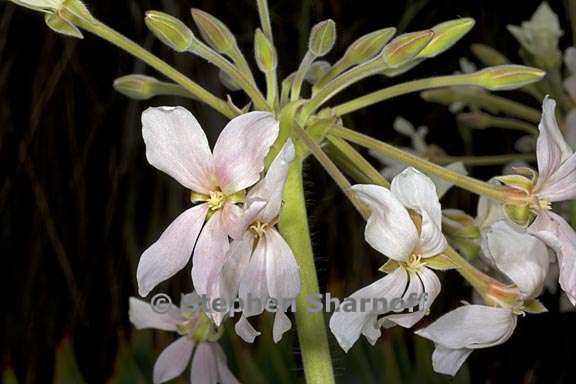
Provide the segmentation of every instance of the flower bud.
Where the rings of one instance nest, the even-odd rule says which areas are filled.
[[[234,79],[228,74],[225,71],[219,70],[219,79],[223,86],[227,89],[231,91],[238,91],[242,89]]]
[[[157,11],[148,11],[146,13],[145,22],[147,26],[154,35],[165,44],[178,52],[183,52],[187,50],[194,40],[194,36],[191,30],[180,20],[170,15]]]
[[[120,77],[114,81],[113,86],[116,91],[130,98],[138,100],[146,100],[156,95],[155,89],[155,85],[160,82],[155,78],[143,75],[132,74]]]
[[[236,41],[235,37],[225,24],[218,19],[208,13],[198,9],[192,9],[191,13],[203,39],[213,48],[220,53],[227,53],[236,45]]]
[[[486,65],[492,66],[508,64],[511,62],[505,56],[498,51],[488,46],[481,44],[472,44],[471,49],[472,53],[481,61]]]
[[[477,84],[490,90],[507,90],[516,89],[540,80],[545,76],[545,72],[536,68],[520,65],[499,65],[501,66],[490,67],[477,72],[474,74],[477,78]]]
[[[262,72],[267,73],[273,71],[277,68],[278,63],[276,50],[274,46],[266,36],[260,29],[256,29],[255,36],[254,46],[256,62],[259,68]]]
[[[64,35],[82,39],[83,36],[80,30],[74,25],[68,21],[59,16],[59,15],[55,13],[53,14],[45,14],[45,22],[47,26],[51,29],[56,32]]]
[[[330,63],[320,60],[322,61],[317,61],[311,64],[305,76],[305,80],[314,85],[328,73],[331,67]]]
[[[336,26],[333,20],[329,19],[321,22],[315,25],[312,29],[310,34],[309,43],[309,51],[317,57],[321,57],[327,54],[333,47],[335,43],[336,39]]]
[[[451,47],[467,33],[471,30],[475,23],[474,19],[470,18],[463,18],[440,23],[432,28],[434,35],[432,39],[425,48],[418,53],[417,58],[432,58],[442,53]]]
[[[346,51],[342,60],[343,60],[350,66],[358,64],[369,60],[373,58],[381,52],[383,48],[389,41],[396,32],[396,28],[385,28],[367,34],[359,38],[350,45]]]
[[[464,256],[469,260],[471,260],[478,256],[480,252],[480,246],[479,242],[480,236],[480,230],[474,218],[459,210],[453,209],[444,209],[442,217],[442,229],[451,244]]]
[[[382,52],[382,58],[388,66],[394,68],[399,67],[413,59],[426,47],[434,36],[434,32],[431,30],[424,30],[400,35],[395,38],[388,44],[384,48]]]
[[[457,122],[464,126],[475,129],[485,129],[490,127],[491,118],[490,115],[484,113],[479,111],[470,112],[460,113],[456,116]]]

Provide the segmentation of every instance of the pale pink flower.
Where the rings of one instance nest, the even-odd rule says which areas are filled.
[[[375,249],[390,258],[395,269],[383,278],[351,295],[348,299],[357,302],[365,301],[367,305],[354,311],[340,310],[334,313],[330,320],[330,328],[343,350],[348,351],[362,334],[373,344],[381,335],[380,327],[395,324],[405,327],[411,327],[423,317],[441,289],[439,278],[432,270],[436,267],[430,264],[431,258],[442,254],[447,249],[447,242],[441,231],[441,209],[434,184],[429,178],[412,168],[408,168],[393,179],[390,190],[374,185],[356,185],[351,187],[371,211],[365,230],[365,239]],[[391,310],[393,300],[402,298],[405,303],[411,302],[411,297],[421,297],[427,293],[427,300],[417,311],[391,314],[378,318]],[[388,304],[387,309],[377,303],[374,299],[385,299]],[[415,224],[408,209],[418,217]]]
[[[530,192],[533,199],[531,207],[536,214],[536,219],[528,228],[529,233],[541,239],[556,252],[560,272],[559,281],[562,288],[568,295],[572,303],[576,305],[576,234],[567,222],[559,215],[551,211],[551,203],[576,199],[576,155],[564,139],[556,121],[555,112],[556,101],[546,97],[543,103],[543,112],[542,119],[539,125],[540,134],[537,141],[538,174],[535,185]]]
[[[190,380],[192,384],[202,383],[207,384],[235,384],[239,383],[227,366],[226,357],[220,345],[211,339],[217,339],[218,331],[213,329],[209,319],[200,311],[190,311],[183,304],[180,309],[172,304],[166,313],[158,313],[153,310],[150,303],[131,297],[129,304],[129,318],[137,329],[156,329],[175,332],[181,336],[165,348],[156,361],[153,370],[153,380],[154,384],[164,383],[173,379],[182,374],[191,361]],[[206,327],[211,327],[209,331],[206,336]],[[195,293],[183,296],[183,302],[186,296],[195,295]],[[199,331],[199,336],[194,332]]]
[[[232,119],[223,129],[211,153],[205,133],[193,115],[183,107],[161,107],[147,109],[142,116],[143,127],[142,132],[146,146],[146,155],[150,164],[171,176],[183,186],[192,191],[191,202],[202,202],[185,211],[172,222],[156,242],[143,253],[138,266],[137,275],[140,296],[145,296],[159,283],[169,278],[186,266],[193,251],[192,279],[196,291],[201,295],[207,294],[208,281],[221,267],[229,247],[228,235],[234,230],[241,209],[234,204],[243,200],[243,190],[257,182],[264,167],[264,158],[278,135],[278,123],[272,114],[267,112],[250,112]]]
[[[219,278],[213,283],[211,297],[221,297],[231,304],[237,294],[243,305],[243,312],[235,328],[237,333],[247,342],[252,342],[259,333],[252,327],[247,318],[261,313],[270,298],[280,305],[275,314],[273,329],[273,340],[278,343],[284,333],[291,328],[291,322],[285,313],[284,304],[288,304],[299,294],[300,286],[299,267],[289,246],[275,228],[281,208],[283,191],[289,167],[295,156],[293,143],[289,140],[272,163],[265,177],[248,192],[239,230],[233,235],[234,239],[229,250]],[[222,316],[214,316],[217,323],[222,320]],[[256,305],[248,305],[250,299]],[[265,203],[264,209],[260,202]]]

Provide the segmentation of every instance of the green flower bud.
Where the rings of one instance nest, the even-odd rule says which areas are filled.
[[[276,50],[274,46],[266,36],[260,29],[256,29],[254,45],[256,62],[259,68],[262,72],[267,73],[275,70],[278,63]]]
[[[350,45],[346,51],[342,60],[343,60],[350,66],[358,64],[369,60],[373,58],[381,52],[383,48],[389,41],[396,32],[396,28],[385,28],[367,34],[359,38]]]
[[[208,13],[198,9],[192,9],[191,12],[194,20],[199,30],[202,37],[212,48],[221,53],[227,53],[237,44],[235,37],[225,24],[218,19]]]
[[[219,71],[219,79],[223,86],[227,89],[231,91],[238,91],[242,89],[234,79],[224,71],[220,70]]]
[[[500,66],[490,67],[475,73],[478,79],[478,85],[479,85],[490,90],[507,90],[516,89],[540,80],[545,76],[545,72],[536,68],[520,65],[502,65]]]
[[[53,13],[59,10],[64,2],[64,0],[9,0],[17,5],[37,11],[42,12],[49,13]]]
[[[392,68],[399,67],[413,59],[428,45],[434,36],[434,32],[431,30],[424,30],[400,35],[395,38],[388,44],[384,48],[382,52],[382,58],[387,65]]]
[[[432,39],[428,44],[417,56],[419,58],[432,58],[442,53],[451,47],[467,33],[471,30],[475,23],[474,19],[470,18],[460,18],[462,19],[453,20],[441,23],[432,28],[434,35]]]
[[[80,30],[74,25],[68,21],[64,19],[57,14],[45,14],[45,22],[47,26],[51,29],[56,32],[64,35],[82,39],[83,36]]]
[[[335,43],[336,39],[336,26],[333,20],[329,19],[321,22],[315,25],[312,29],[310,34],[309,43],[309,51],[317,57],[321,57],[327,54],[333,47]]]
[[[331,67],[330,63],[321,60],[316,62],[312,63],[307,72],[305,76],[305,80],[311,84],[315,84],[327,74]]]
[[[194,36],[191,30],[180,20],[170,15],[157,11],[148,11],[146,13],[145,22],[147,26],[154,35],[165,44],[178,52],[183,52],[187,50],[194,40]]]
[[[143,75],[132,74],[117,78],[112,85],[116,91],[130,98],[138,100],[146,100],[156,95],[155,86],[160,82],[155,78]]]
[[[498,51],[488,46],[481,44],[471,44],[471,51],[483,64],[491,66],[509,64],[510,62],[507,57],[506,57]]]

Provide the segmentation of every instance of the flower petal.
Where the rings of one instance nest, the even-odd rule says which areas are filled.
[[[176,325],[185,320],[181,315],[178,307],[171,305],[169,310],[165,313],[159,313],[153,310],[150,303],[130,296],[129,303],[129,319],[136,329],[144,329],[149,328],[170,331],[176,331]]]
[[[239,321],[235,325],[235,330],[236,334],[242,338],[245,342],[252,343],[254,342],[255,338],[261,334],[259,331],[255,330],[247,319],[243,314]]]
[[[571,200],[576,198],[576,153],[570,156],[549,178],[547,182],[542,187],[538,192],[539,195],[552,202]]]
[[[374,313],[375,315],[386,313],[378,308],[374,308],[372,299],[383,299],[390,303],[392,299],[400,297],[404,291],[407,283],[408,275],[404,268],[398,268],[383,278],[357,291],[348,298],[357,304],[353,311],[344,311],[345,307],[341,304],[339,310],[334,313],[330,320],[330,328],[342,349],[347,352],[357,340],[365,329],[366,322],[373,320]],[[364,308],[363,312],[360,307],[362,299],[367,299],[368,303]]]
[[[260,213],[266,206],[266,201],[258,199],[253,199],[246,203],[243,210],[237,206],[232,204],[226,204],[223,216],[225,219],[225,224],[228,234],[234,239],[238,239],[242,238],[248,229],[257,219]],[[232,206],[236,208],[230,208],[226,211],[226,206]]]
[[[218,384],[219,380],[218,359],[212,346],[213,343],[203,342],[198,345],[193,357],[190,375],[190,382],[196,384]]]
[[[421,211],[422,219],[422,224],[419,238],[416,250],[419,254],[426,258],[438,255],[445,251],[448,246],[447,240],[443,234],[440,227],[436,225],[435,221],[430,217],[427,211]]]
[[[395,177],[392,181],[390,189],[396,198],[407,208],[413,209],[419,213],[426,211],[437,227],[441,227],[441,208],[435,186],[431,179],[426,176],[416,169],[409,167]]]
[[[204,222],[208,208],[206,204],[201,204],[185,211],[174,220],[162,234],[159,239],[146,250],[142,255],[139,262],[137,270],[137,278],[139,289],[139,294],[146,297],[155,286],[171,277],[183,268],[188,262],[192,253],[196,240]]]
[[[516,317],[510,309],[491,307],[480,305],[464,305],[442,316],[428,326],[415,332],[417,334],[447,348],[456,349],[466,348],[473,349],[484,348],[504,343],[512,334],[516,324]]]
[[[266,244],[265,238],[261,238],[257,243],[252,255],[252,257],[241,278],[239,289],[239,297],[244,305],[243,310],[243,314],[247,317],[253,316],[262,313],[269,297],[267,283],[266,272],[268,251]]]
[[[443,197],[447,192],[448,190],[452,188],[454,184],[438,177],[434,176],[430,176],[430,178],[433,182],[436,188],[436,191],[439,199]],[[445,168],[452,171],[462,175],[467,175],[468,173],[463,163],[461,162],[455,162],[445,166]]]
[[[265,177],[248,192],[247,198],[248,204],[255,199],[261,199],[267,202],[266,207],[258,214],[258,219],[265,223],[270,223],[279,215],[282,204],[282,198],[286,179],[289,167],[295,156],[295,150],[291,140],[289,139],[280,152],[273,161],[270,166]]]
[[[559,281],[562,288],[565,291],[573,305],[576,305],[576,234],[567,222],[560,216],[552,212],[540,211],[535,220],[528,228],[528,232],[537,237],[544,242],[555,251],[558,259],[558,264],[560,271]]]
[[[195,343],[190,338],[183,336],[172,343],[162,351],[155,363],[153,371],[153,380],[154,384],[164,383],[177,377],[185,370],[189,363]]]
[[[548,270],[550,260],[546,246],[534,236],[515,228],[506,221],[499,221],[486,230],[483,236],[482,243],[483,253],[493,265],[508,276],[519,288],[525,298],[534,298],[539,295],[542,290]]]
[[[229,369],[227,363],[226,356],[221,346],[217,343],[210,343],[210,344],[214,351],[217,358],[218,371],[219,375],[219,382],[222,384],[239,384],[239,382]]]
[[[372,247],[381,253],[397,261],[404,261],[413,253],[418,241],[418,236],[416,228],[406,209],[396,197],[388,189],[374,185],[355,185],[351,187],[358,196],[371,209],[371,214],[367,221],[365,232],[365,239]]]
[[[146,147],[146,156],[150,164],[171,176],[188,189],[205,194],[214,189],[215,181],[213,176],[214,172],[212,156],[205,133],[193,115],[183,107],[159,107],[146,109],[142,115],[142,132]]]
[[[194,287],[196,291],[199,295],[207,295],[211,283],[215,278],[212,274],[218,274],[221,270],[227,252],[229,248],[229,243],[227,231],[223,220],[221,211],[216,211],[207,222],[199,236],[193,255],[193,262],[191,274]]]
[[[435,372],[454,376],[466,360],[473,350],[465,348],[455,349],[447,348],[437,344],[432,356],[433,368]]]
[[[298,294],[300,290],[300,282],[299,267],[293,254],[289,246],[279,233],[273,227],[265,232],[266,252],[266,274],[268,290],[270,297],[280,299],[290,298],[295,298]]]
[[[426,300],[423,306],[414,312],[397,314],[386,316],[386,318],[403,327],[410,328],[413,326],[424,317],[440,292],[441,288],[441,284],[436,274],[431,270],[429,268],[423,267],[416,273],[411,273],[410,276],[411,281],[402,299],[408,304],[411,299],[409,294],[416,294],[416,299],[421,299],[424,292],[426,295]]]
[[[289,318],[282,310],[278,309],[275,314],[274,322],[273,327],[273,339],[276,344],[281,340],[284,333],[291,329],[292,323]]]
[[[534,189],[538,191],[547,183],[549,178],[572,153],[572,151],[565,141],[559,128],[556,119],[555,112],[556,102],[547,96],[543,102],[543,107],[542,118],[538,127],[540,132],[537,141],[537,156],[539,176]]]
[[[214,147],[214,160],[217,179],[222,190],[226,194],[235,193],[248,187],[257,182],[264,167],[264,158],[278,135],[279,125],[272,113],[256,111],[241,115],[231,120],[222,131]]]

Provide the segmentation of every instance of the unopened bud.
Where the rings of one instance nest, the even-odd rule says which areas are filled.
[[[80,0],[66,0],[61,3],[60,9],[58,11],[58,15],[62,18],[68,21],[73,24],[80,22],[96,23],[96,21],[84,3]]]
[[[461,124],[466,127],[477,129],[485,129],[490,127],[491,117],[484,113],[476,111],[476,112],[459,113],[456,117],[457,121]]]
[[[520,65],[499,65],[501,66],[490,67],[483,70],[479,71],[474,74],[477,78],[477,84],[490,90],[508,90],[520,88],[526,85],[539,81],[545,76],[545,72],[537,68]]]
[[[474,218],[462,211],[455,209],[446,209],[442,211],[442,230],[448,235],[453,236],[464,237],[470,239],[480,239],[480,230],[478,227]]]
[[[434,32],[430,30],[421,31],[403,34],[395,38],[388,44],[384,48],[382,52],[382,57],[385,63],[390,67],[394,68],[399,67],[413,59],[426,47],[434,36]]]
[[[488,46],[481,44],[472,44],[471,49],[472,53],[483,63],[490,66],[501,65],[509,64],[511,62],[505,56],[498,51]]]
[[[420,95],[425,101],[432,102],[445,105],[449,105],[456,102],[460,101],[459,97],[450,89],[446,88],[444,89],[440,89],[425,91],[420,93]]]
[[[474,19],[470,18],[463,18],[440,23],[432,28],[434,35],[432,39],[425,48],[418,53],[417,58],[432,58],[442,53],[451,47],[467,33],[471,30],[475,23]]]
[[[392,37],[396,32],[396,28],[391,27],[378,30],[367,34],[359,38],[350,45],[346,51],[343,58],[348,65],[355,65],[370,60],[380,53],[385,45],[389,42]]]
[[[47,26],[51,29],[56,32],[64,35],[82,39],[83,36],[80,30],[74,25],[68,21],[64,19],[57,14],[45,14],[45,22]]]
[[[198,9],[191,9],[192,16],[203,38],[212,48],[221,53],[227,53],[236,45],[236,41],[235,37],[225,24],[218,19],[208,13]]]
[[[305,76],[305,80],[314,85],[328,73],[331,67],[330,63],[321,60],[311,64]]]
[[[257,29],[255,34],[255,38],[254,45],[256,62],[259,68],[262,72],[267,73],[275,70],[278,63],[276,50],[274,46],[263,32],[259,29]]]
[[[155,78],[143,75],[137,75],[133,74],[120,77],[114,81],[113,86],[116,91],[130,98],[138,100],[146,100],[156,95],[155,89],[155,85],[160,82]]]
[[[154,35],[165,44],[178,52],[184,52],[189,48],[194,38],[192,31],[180,20],[170,15],[157,11],[148,11],[146,13],[145,22],[147,26]]]
[[[336,39],[336,26],[333,20],[329,19],[321,22],[315,25],[312,29],[310,34],[309,43],[309,51],[317,57],[321,57],[327,54],[333,47],[335,43]]]
[[[238,91],[242,89],[238,84],[229,74],[224,71],[220,70],[219,73],[219,79],[223,86],[229,90],[232,91]]]

